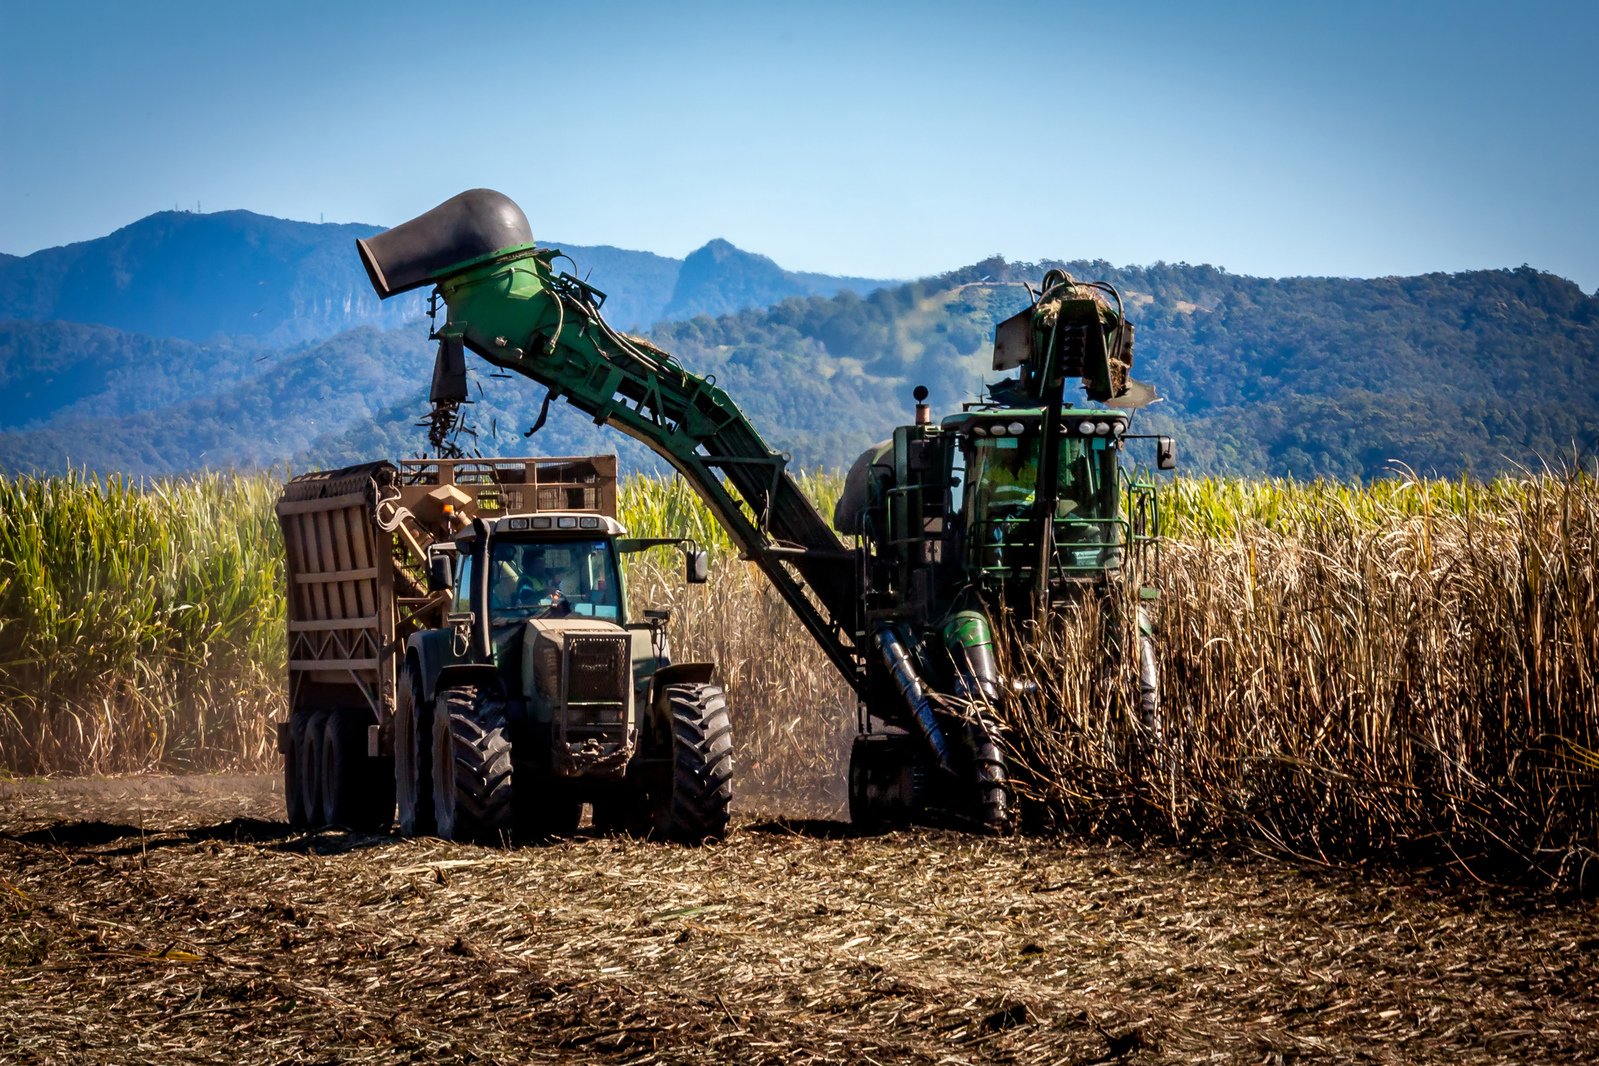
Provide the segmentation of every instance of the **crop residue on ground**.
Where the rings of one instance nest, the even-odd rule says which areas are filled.
[[[1580,1061],[1599,1053],[1599,979],[1592,904],[1510,905],[1489,894],[1275,864],[922,830],[857,838],[844,825],[741,818],[726,845],[694,849],[591,837],[551,846],[507,850],[379,836],[289,834],[270,777],[0,783],[0,1058],[21,1061],[665,1061],[1176,1062],[1217,1055],[1231,1060]]]

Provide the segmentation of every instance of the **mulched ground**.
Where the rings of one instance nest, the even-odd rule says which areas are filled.
[[[1025,839],[995,841],[930,829],[859,838],[840,824],[740,818],[727,844],[695,849],[595,837],[510,850],[340,833],[290,834],[271,778],[157,778],[0,783],[0,1062],[460,1062],[617,1061],[1065,1062],[1326,1061],[1575,1062],[1599,1059],[1599,908],[1280,864]]]

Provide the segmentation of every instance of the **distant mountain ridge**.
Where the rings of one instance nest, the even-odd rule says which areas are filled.
[[[222,337],[245,338],[273,346],[321,339],[358,326],[394,327],[424,314],[427,294],[418,291],[382,302],[375,297],[353,250],[354,240],[380,232],[382,227],[358,224],[305,223],[236,210],[204,214],[168,210],[145,217],[106,236],[18,257],[0,256],[0,320],[69,321],[110,326],[128,332],[200,342]],[[766,258],[741,252],[722,241],[712,243],[736,253],[710,284],[696,278],[685,285],[681,276],[684,260],[612,247],[561,246],[572,260],[571,270],[610,294],[606,316],[620,328],[642,328],[671,315],[686,317],[764,306],[791,295],[874,290],[885,281],[786,272]]]
[[[1027,304],[1027,289],[1051,265],[1116,284],[1138,329],[1135,375],[1156,385],[1167,399],[1138,415],[1142,431],[1174,433],[1189,472],[1376,478],[1398,460],[1423,473],[1492,474],[1599,448],[1599,300],[1569,282],[1527,268],[1385,279],[1258,279],[1183,264],[1121,269],[1102,262],[1015,264],[994,258],[951,273],[869,293],[788,297],[772,307],[658,325],[649,336],[695,373],[713,374],[774,448],[791,453],[798,467],[840,467],[911,414],[911,388],[926,384],[937,416],[953,411],[998,377],[989,367],[992,325]],[[422,323],[389,330],[366,327],[280,351],[155,339],[66,323],[14,323],[0,329],[0,469],[60,471],[69,465],[155,475],[206,466],[319,466],[419,452],[432,355]],[[561,403],[534,439],[524,439],[544,389],[519,377],[491,378],[475,358],[470,448],[493,454],[619,451],[631,469],[651,463],[644,449]]]
[[[1599,449],[1599,297],[1531,268],[1392,278],[1254,278],[1183,263],[1121,268],[1101,261],[1013,263],[997,258],[901,285],[786,271],[770,259],[715,239],[682,260],[606,246],[566,248],[573,262],[557,264],[607,292],[606,315],[619,328],[653,323],[647,334],[693,372],[714,375],[770,443],[803,466],[840,466],[909,415],[911,387],[926,384],[939,415],[978,395],[989,381],[992,326],[1028,303],[1028,290],[1051,265],[1116,285],[1138,330],[1136,376],[1156,385],[1166,400],[1138,416],[1143,429],[1177,434],[1188,471],[1370,479],[1398,460],[1422,472],[1490,474]],[[158,475],[209,466],[330,465],[418,451],[432,357],[417,293],[379,305],[349,245],[377,227],[288,222],[243,212],[161,212],[98,240],[0,261],[0,470],[89,469]],[[616,450],[632,465],[654,462],[645,450],[559,403],[539,437],[524,439],[544,392],[523,378],[490,378],[478,360],[467,448],[490,454]]]
[[[865,293],[881,287],[886,283],[864,278],[839,277],[785,271],[768,257],[741,250],[719,237],[690,254],[681,264],[671,298],[658,320],[684,320],[703,314],[713,317],[769,306],[789,297],[831,294],[843,290]]]

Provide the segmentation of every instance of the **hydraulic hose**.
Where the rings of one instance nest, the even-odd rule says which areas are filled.
[[[937,722],[926,686],[919,675],[899,635],[889,623],[879,623],[873,631],[872,639],[924,738],[933,752],[942,770],[953,773],[947,740]]]

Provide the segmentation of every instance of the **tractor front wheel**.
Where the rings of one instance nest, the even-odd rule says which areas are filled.
[[[434,818],[438,835],[447,839],[494,841],[511,832],[513,820],[512,759],[503,700],[467,685],[442,691],[435,703],[432,736],[432,783]]]
[[[666,686],[664,694],[670,719],[671,739],[671,774],[669,782],[658,781],[649,794],[652,835],[690,844],[726,837],[732,793],[733,751],[732,731],[722,688],[711,684],[690,683]]]

